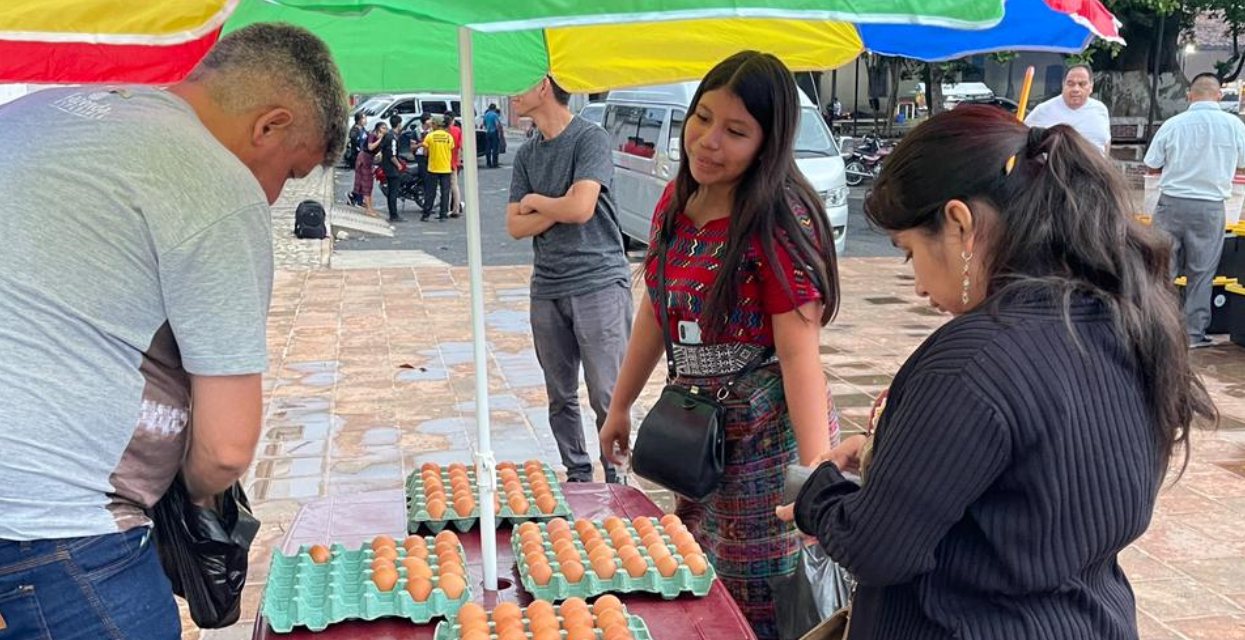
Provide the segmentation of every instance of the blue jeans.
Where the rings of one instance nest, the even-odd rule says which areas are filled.
[[[501,137],[500,132],[495,130],[486,132],[485,143],[486,167],[500,167],[499,158],[501,143]]]
[[[179,640],[181,632],[180,616],[167,579],[162,569],[148,528],[140,527],[126,532],[92,537],[22,542],[0,541],[0,612],[5,626],[0,629],[0,640]]]

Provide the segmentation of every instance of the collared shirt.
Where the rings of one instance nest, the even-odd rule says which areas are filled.
[[[1088,97],[1085,104],[1079,108],[1073,109],[1068,106],[1062,94],[1038,105],[1024,121],[1030,128],[1035,126],[1047,128],[1060,124],[1069,125],[1105,155],[1111,140],[1110,119],[1108,110],[1102,102]]]
[[[1162,194],[1173,197],[1213,201],[1225,201],[1231,197],[1233,177],[1237,168],[1245,167],[1245,125],[1238,116],[1221,111],[1217,103],[1208,100],[1192,103],[1187,111],[1167,120],[1156,134],[1143,161],[1149,168],[1163,169],[1159,186]]]

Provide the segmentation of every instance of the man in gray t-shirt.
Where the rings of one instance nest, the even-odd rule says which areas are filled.
[[[5,195],[5,249],[0,250],[0,512],[0,638],[180,638],[179,613],[151,542],[149,513],[180,472],[190,498],[203,505],[243,476],[252,461],[261,423],[262,373],[267,369],[266,320],[273,278],[269,207],[286,183],[336,159],[345,138],[345,92],[326,45],[304,29],[273,24],[244,28],[222,39],[185,81],[164,90],[141,87],[77,87],[46,89],[0,107],[0,147],[25,152],[0,154],[0,189]],[[74,152],[47,154],[47,131],[73,141]]]
[[[531,117],[539,131],[522,146],[515,158],[507,217],[508,232],[516,239],[532,237],[535,257],[531,288],[531,320],[537,356],[544,371],[549,402],[549,421],[570,481],[592,481],[592,460],[587,452],[578,397],[581,362],[598,431],[604,423],[630,333],[632,317],[632,298],[629,286],[630,271],[623,246],[623,237],[612,208],[598,202],[607,196],[614,172],[608,136],[602,128],[573,115],[567,107],[569,95],[549,77],[514,101],[519,115]],[[617,481],[615,469],[602,458],[606,481]]]

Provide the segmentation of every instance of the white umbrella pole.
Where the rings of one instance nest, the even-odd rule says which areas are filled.
[[[461,26],[458,31],[463,137],[461,156],[466,171],[461,189],[465,201],[471,308],[471,319],[475,373],[475,403],[477,434],[476,470],[479,489],[481,551],[483,556],[484,588],[489,591],[497,591],[498,587],[495,511],[493,507],[496,488],[495,460],[491,448],[489,393],[484,303],[481,228],[479,194],[479,177],[475,128],[475,97],[471,30]]]

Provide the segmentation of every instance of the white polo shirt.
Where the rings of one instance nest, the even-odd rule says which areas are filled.
[[[1070,108],[1061,94],[1038,105],[1025,119],[1025,125],[1047,128],[1060,124],[1069,125],[1105,155],[1111,140],[1110,119],[1109,113],[1104,103],[1092,98],[1088,98],[1086,104],[1076,109]]]

